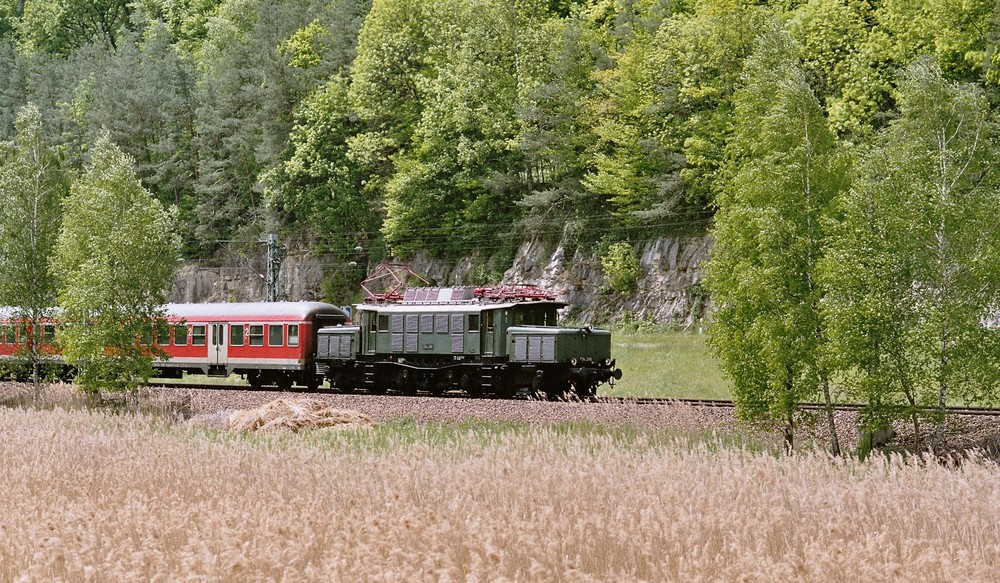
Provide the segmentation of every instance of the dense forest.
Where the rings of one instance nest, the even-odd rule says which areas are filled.
[[[16,112],[30,102],[43,113],[45,140],[59,151],[65,169],[81,173],[93,143],[103,131],[134,160],[143,185],[178,212],[186,257],[208,259],[229,243],[258,240],[264,232],[304,235],[315,250],[357,260],[427,251],[440,256],[508,254],[517,240],[539,235],[572,247],[638,241],[665,234],[705,231],[732,170],[738,116],[756,114],[734,106],[734,94],[771,73],[745,65],[767,36],[787,35],[794,54],[794,73],[805,78],[839,147],[848,152],[861,151],[898,115],[897,88],[902,72],[919,57],[932,58],[947,79],[982,86],[992,105],[998,99],[994,52],[997,6],[992,0],[829,0],[752,2],[717,0],[0,0],[0,141],[13,138]]]

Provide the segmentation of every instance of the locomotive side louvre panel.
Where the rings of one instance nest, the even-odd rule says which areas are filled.
[[[542,360],[542,352],[541,337],[533,336],[528,339],[528,361],[538,362]]]
[[[414,353],[418,352],[419,348],[419,338],[418,334],[405,334],[405,352],[410,353]]]
[[[420,318],[419,333],[434,333],[434,314],[421,314]]]
[[[323,359],[353,360],[355,356],[356,338],[360,336],[361,327],[343,326],[332,328],[323,328],[317,335],[317,357]]]
[[[440,334],[449,334],[449,319],[447,314],[435,314],[434,317],[434,329],[435,333]]]
[[[397,334],[403,333],[404,329],[404,314],[392,314],[390,320],[391,318],[391,329],[392,333]]]
[[[452,333],[451,340],[451,352],[454,354],[461,354],[465,352],[465,320],[462,313],[451,314],[451,329]]]
[[[403,352],[404,342],[404,334],[395,334],[395,333],[391,335],[391,352],[398,353]]]
[[[555,337],[551,336],[541,337],[541,362],[555,362]]]
[[[514,350],[514,356],[513,360],[519,362],[526,362],[528,359],[528,337],[521,335],[513,338],[515,347]]]

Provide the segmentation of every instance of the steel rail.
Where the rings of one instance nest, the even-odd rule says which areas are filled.
[[[733,400],[721,399],[658,397],[600,396],[572,401],[598,404],[621,405],[663,406],[680,404],[693,407],[720,408],[731,408],[735,406]],[[298,386],[284,392],[275,386],[264,386],[255,389],[247,384],[196,383],[155,381],[149,388],[216,390],[232,390],[262,392],[278,392],[312,394],[368,394],[362,391],[345,393],[334,389],[321,387],[313,392]],[[949,406],[945,408],[947,414],[978,416],[1000,416],[1000,407]],[[862,411],[866,405],[859,403],[833,403],[833,409],[837,411]],[[799,409],[807,411],[822,411],[826,409],[826,404],[815,402],[804,402],[799,404]],[[460,393],[446,392],[439,398],[462,398],[467,396]],[[933,413],[937,411],[937,407],[919,407],[915,410],[925,413]],[[391,393],[395,396],[427,396],[431,394],[424,392],[418,395]]]

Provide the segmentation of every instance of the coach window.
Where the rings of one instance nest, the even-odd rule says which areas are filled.
[[[243,346],[244,342],[245,328],[243,324],[234,324],[230,326],[230,346]]]
[[[249,346],[263,346],[264,342],[264,326],[261,324],[249,325]]]
[[[295,347],[299,346],[299,325],[290,324],[288,327],[288,346]]]
[[[139,341],[140,344],[146,346],[152,344],[153,330],[151,324],[143,326],[140,332]]]
[[[206,325],[193,325],[191,328],[191,342],[192,346],[204,346],[206,343]]]
[[[9,328],[6,326],[0,326],[0,344],[9,343],[13,343],[8,340],[8,334]]]
[[[468,318],[468,331],[472,332],[475,331],[479,331],[480,327],[480,314],[470,314]]]
[[[268,327],[268,346],[283,346],[283,325],[279,324],[270,324]]]
[[[166,323],[161,323],[156,326],[156,344],[159,346],[168,346],[170,342],[170,328]]]
[[[181,324],[179,325],[174,325],[174,344],[177,346],[187,346],[188,329],[186,324]]]

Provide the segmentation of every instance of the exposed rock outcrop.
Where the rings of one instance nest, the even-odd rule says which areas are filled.
[[[689,236],[658,239],[635,247],[641,273],[635,292],[625,295],[607,292],[599,256],[576,251],[568,256],[566,248],[534,240],[521,244],[510,267],[494,265],[496,258],[486,260],[477,256],[466,257],[455,263],[419,254],[408,262],[414,270],[438,286],[483,284],[491,273],[504,273],[500,283],[536,285],[558,291],[562,299],[572,305],[567,315],[575,320],[601,323],[620,321],[623,317],[635,320],[695,325],[705,313],[707,299],[701,287],[703,267],[708,258],[712,240],[706,236]],[[183,302],[230,301],[255,301],[264,299],[265,292],[263,259],[250,261],[245,258],[227,261],[216,267],[188,263],[178,272],[170,301]],[[280,299],[298,301],[322,299],[321,287],[325,270],[336,269],[337,260],[313,256],[304,249],[291,249],[282,260],[279,275]],[[344,303],[339,298],[326,298],[333,303]]]

